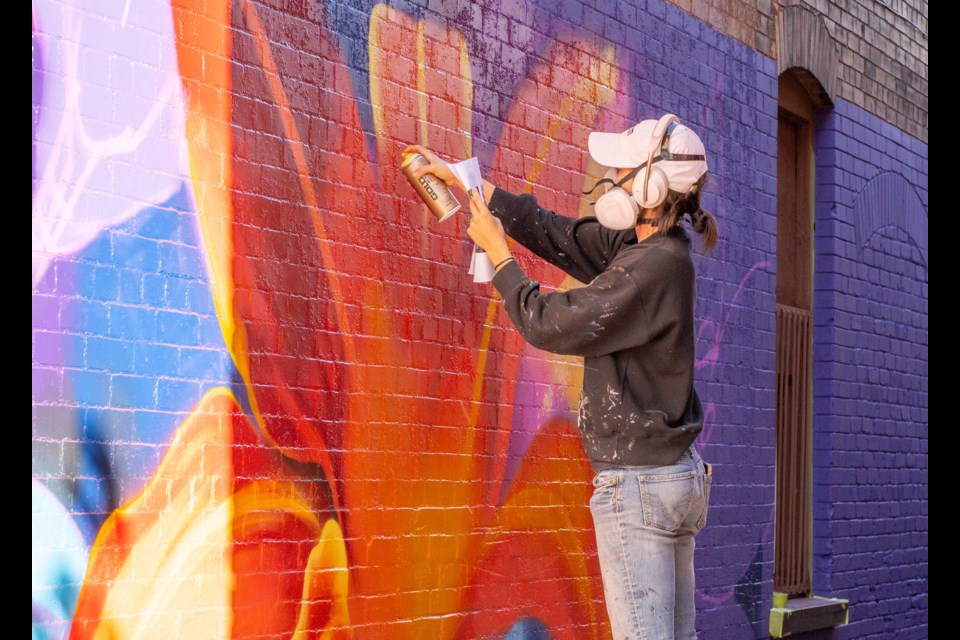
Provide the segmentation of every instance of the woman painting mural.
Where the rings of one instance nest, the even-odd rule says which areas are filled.
[[[584,374],[578,421],[585,450],[595,471],[590,509],[593,516],[606,603],[614,639],[670,640],[696,638],[694,588],[694,538],[705,524],[711,477],[694,446],[704,422],[703,408],[694,387],[695,333],[694,327],[695,273],[685,216],[708,251],[717,243],[717,227],[713,216],[700,208],[700,196],[708,172],[701,138],[669,114],[657,120],[646,120],[622,133],[590,133],[587,147],[592,158],[609,171],[601,182],[607,190],[595,203],[595,217],[569,218],[541,209],[532,195],[513,195],[485,181],[482,197],[476,189],[471,196],[469,234],[497,266],[493,282],[515,327],[530,344],[545,351],[584,357]],[[586,285],[564,292],[541,292],[539,284],[528,278],[510,254],[505,234]],[[431,173],[451,186],[463,187],[444,162],[422,147],[412,146],[431,161],[416,174]]]

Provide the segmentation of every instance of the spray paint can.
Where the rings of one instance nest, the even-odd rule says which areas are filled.
[[[460,209],[461,205],[444,182],[427,172],[418,178],[413,177],[414,170],[430,164],[429,160],[421,154],[415,152],[404,155],[401,167],[402,172],[438,221],[441,222],[448,218]]]

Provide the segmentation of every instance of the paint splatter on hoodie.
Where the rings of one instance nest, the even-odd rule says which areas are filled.
[[[490,211],[501,220],[507,234],[537,255],[588,285],[563,292],[540,292],[540,284],[528,278],[515,261],[506,264],[492,280],[516,329],[533,346],[553,353],[583,356],[584,374],[578,422],[586,452],[595,470],[624,465],[665,465],[674,463],[703,430],[704,413],[693,384],[695,349],[694,309],[696,292],[690,237],[680,225],[637,242],[635,230],[613,231],[602,226],[594,216],[574,219],[543,210],[532,195],[513,195],[497,187],[490,201]]]

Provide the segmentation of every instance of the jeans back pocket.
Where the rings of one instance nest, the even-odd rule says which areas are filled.
[[[645,475],[639,477],[639,481],[642,506],[643,522],[647,526],[670,532],[677,531],[689,514],[697,492],[698,477],[696,469],[688,472],[666,475]]]

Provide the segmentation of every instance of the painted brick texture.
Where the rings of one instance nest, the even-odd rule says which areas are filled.
[[[713,178],[703,203],[719,220],[721,242],[710,256],[698,251],[697,386],[708,412],[699,450],[716,468],[708,525],[697,540],[697,608],[702,638],[765,638],[772,587],[774,480],[777,64],[759,45],[728,36],[668,2],[510,2],[221,2],[136,2],[107,14],[95,3],[37,2],[33,25],[33,189],[32,406],[34,633],[42,637],[116,635],[303,637],[327,631],[334,638],[609,638],[589,510],[591,474],[575,426],[582,363],[529,348],[517,335],[490,286],[471,283],[465,214],[436,224],[398,172],[401,149],[419,141],[450,160],[476,155],[488,179],[568,216],[590,213],[581,191],[599,176],[584,152],[590,130],[620,131],[642,119],[675,112],[703,137]],[[815,590],[852,600],[851,622],[836,637],[921,637],[926,628],[926,240],[918,238],[916,215],[926,215],[926,144],[842,98],[818,126],[817,208]],[[899,227],[861,204],[908,184],[919,205]],[[579,285],[518,247],[518,262],[549,291]],[[861,239],[853,220],[878,225]],[[870,182],[886,172],[903,178]]]
[[[928,638],[927,518],[928,308],[926,237],[928,156],[926,145],[850,104],[843,103],[818,121],[815,292],[815,426],[814,535],[815,589],[850,599],[850,625],[839,630],[837,638]],[[879,181],[891,176],[902,189],[901,198],[888,194],[866,212],[861,207]],[[923,221],[917,232],[913,224],[918,218]]]
[[[838,95],[923,141],[927,141],[928,83],[927,2],[900,0],[886,2],[803,0],[746,2],[738,0],[674,0],[674,4],[721,32],[771,57],[776,57],[775,25],[777,13],[784,7],[799,6],[815,11],[823,18],[830,34],[839,47],[841,69]]]

